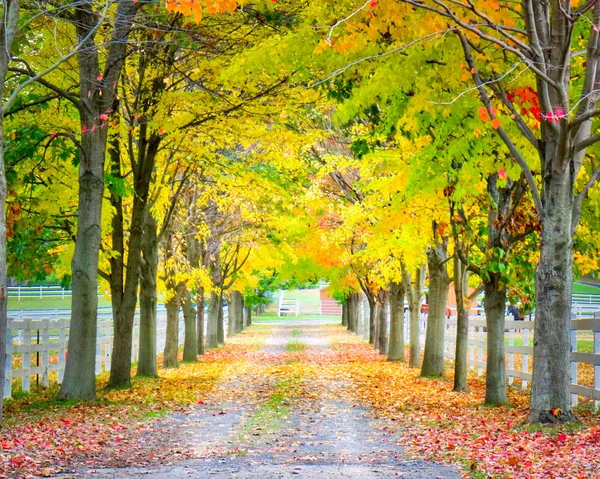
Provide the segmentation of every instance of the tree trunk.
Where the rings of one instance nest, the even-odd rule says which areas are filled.
[[[375,345],[376,321],[376,302],[372,294],[371,295],[367,295],[367,299],[369,307],[369,343]]]
[[[246,318],[247,323],[246,324],[247,327],[252,325],[252,306],[250,306],[246,308],[247,313]]]
[[[347,308],[347,314],[348,328],[352,333],[357,333],[358,329],[359,310],[360,304],[360,293],[354,293],[348,297]]]
[[[220,345],[225,342],[225,331],[224,318],[223,303],[224,305],[223,297],[222,293],[218,295],[218,311],[217,330],[218,344]]]
[[[204,288],[199,287],[196,296],[197,306],[196,310],[197,320],[197,345],[198,349],[197,351],[198,355],[203,355],[205,352],[205,307]]]
[[[215,291],[211,291],[208,309],[207,320],[208,324],[206,342],[206,348],[210,349],[218,347],[218,332],[219,310],[219,295]]]
[[[573,180],[569,174],[554,175],[550,178],[545,178],[542,200],[544,205],[541,236],[541,254],[536,273],[536,301],[534,343],[534,357],[530,412],[529,419],[532,423],[575,420],[571,410],[570,391],[570,324],[573,275],[572,256],[572,236]],[[562,415],[558,416],[552,414],[553,407],[562,410]]]
[[[460,259],[457,252],[454,256],[454,279],[455,293],[457,308],[457,324],[455,350],[454,375],[454,382],[453,391],[468,391],[467,376],[468,329],[469,311],[466,303],[466,299],[468,288],[468,273],[465,265]]]
[[[157,286],[158,264],[159,260],[158,253],[157,223],[151,213],[146,211],[142,247],[142,254],[140,288],[140,328],[138,365],[137,376],[144,376],[157,377],[157,349],[156,345],[157,335]]]
[[[179,323],[180,294],[176,294],[166,303],[167,323],[166,338],[163,361],[163,368],[178,368],[178,345]]]
[[[244,306],[244,302],[242,293],[238,291],[232,291],[232,304],[235,304],[234,327],[234,333],[237,334],[242,332],[244,327],[243,325],[244,321],[243,314]]]
[[[349,309],[350,295],[347,295],[345,299],[344,303],[342,303],[342,316],[341,321],[342,321],[341,325],[347,327],[348,331],[350,329],[349,324],[348,317]]]
[[[420,376],[428,377],[444,375],[444,353],[445,317],[450,279],[448,275],[446,265],[448,240],[442,237],[441,241],[436,241],[435,247],[429,249],[428,254],[429,286],[429,306],[423,364]],[[434,231],[436,226],[434,222]]]
[[[414,276],[408,273],[402,264],[402,274],[408,300],[410,321],[409,325],[410,329],[410,344],[409,367],[419,367],[421,364],[420,354],[421,350],[420,343],[420,330],[419,325],[420,315],[420,311],[423,300],[425,273],[425,266],[423,265],[415,270]]]
[[[107,139],[107,130],[101,118],[113,105],[127,46],[127,41],[137,8],[136,2],[119,2],[114,18],[112,38],[104,66],[104,72],[100,71],[99,49],[96,43],[94,31],[99,18],[91,3],[82,3],[73,13],[77,37],[83,47],[78,52],[80,97],[79,104],[81,135],[81,158],[79,176],[78,224],[75,251],[72,262],[72,303],[68,353],[63,381],[58,394],[58,399],[95,399],[95,364],[97,321],[98,258],[101,239],[101,224],[104,187],[104,167]]]
[[[7,183],[5,174],[4,157],[3,119],[0,115],[0,423],[2,422],[3,412],[3,405],[6,375],[6,367],[13,367],[6,364],[7,358],[6,354],[7,346],[8,316],[7,318],[7,242],[6,215],[5,209],[7,192]],[[7,61],[5,52],[0,52],[0,57]]]
[[[229,315],[228,336],[232,337],[242,331],[243,321],[243,298],[240,292],[236,291],[231,291],[230,296],[228,311]]]
[[[402,282],[392,282],[389,289],[390,295],[390,332],[388,352],[388,361],[405,362],[404,347],[404,286]]]
[[[182,299],[182,304],[185,326],[185,332],[183,356],[184,361],[194,362],[197,361],[197,352],[198,348],[197,343],[196,318],[196,314],[190,294],[186,289],[183,294]]]
[[[388,335],[387,321],[388,305],[387,291],[380,291],[377,296],[377,321],[378,325],[377,330],[377,336],[376,347],[381,355],[387,355]]]
[[[502,404],[507,402],[506,389],[504,332],[505,326],[505,318],[506,288],[500,281],[500,274],[489,272],[488,275],[489,280],[484,282],[485,299],[484,306],[486,315],[487,337],[486,387],[485,404]]]

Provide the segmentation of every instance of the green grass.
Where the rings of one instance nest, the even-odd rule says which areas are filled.
[[[292,353],[295,352],[304,352],[307,346],[307,344],[301,341],[295,340],[290,340],[286,345],[286,352]]]
[[[8,310],[36,310],[71,309],[71,297],[63,299],[59,297],[31,298],[33,297],[23,298],[20,301],[16,298],[10,297],[8,300]],[[98,301],[98,306],[101,307],[111,306],[111,301],[102,296],[99,296]]]
[[[246,441],[253,436],[259,436],[263,433],[268,432],[274,432],[279,430],[285,419],[288,415],[291,407],[291,399],[297,397],[302,378],[300,375],[294,375],[289,377],[278,379],[273,391],[266,402],[260,405],[258,409],[243,425],[238,435],[240,441]]]
[[[600,294],[600,286],[597,287],[592,285],[584,284],[575,282],[573,285],[573,292],[575,293],[586,294]]]
[[[577,351],[585,353],[594,353],[594,347],[593,340],[582,339],[578,339],[577,344]],[[523,338],[519,336],[515,336],[514,341],[514,346],[523,346]],[[509,346],[509,338],[505,335],[505,345]],[[533,340],[530,336],[529,346],[533,347]]]
[[[302,335],[302,331],[297,329],[293,329],[291,333],[292,337],[298,337]]]
[[[341,321],[340,316],[328,316],[312,315],[290,316],[285,316],[277,317],[275,312],[274,314],[267,314],[259,316],[255,316],[251,319],[253,324],[257,324],[274,322],[287,321],[293,322],[302,321],[322,319],[325,320],[330,320],[332,324],[337,324]]]

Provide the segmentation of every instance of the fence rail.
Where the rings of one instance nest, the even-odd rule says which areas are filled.
[[[70,314],[70,310],[57,310],[53,311],[10,312],[7,332],[6,377],[4,388],[4,397],[11,397],[14,379],[20,379],[22,391],[30,392],[33,377],[43,386],[49,386],[52,373],[56,372],[56,382],[62,383],[67,354]],[[100,308],[98,314],[95,368],[96,374],[110,369],[114,331],[110,308]],[[157,312],[157,352],[163,352],[166,339],[166,310],[160,306]],[[137,312],[134,321],[132,360],[136,362],[139,348],[139,316]],[[179,321],[179,345],[183,345],[185,328],[181,311]],[[228,322],[228,307],[224,306],[224,321]],[[224,332],[228,331],[225,325]]]
[[[333,300],[321,299],[314,301],[301,301],[297,298],[284,298],[281,296],[278,301],[277,312],[277,316],[295,316],[306,315],[329,316],[336,316],[341,315],[342,307],[338,301]]]
[[[9,286],[7,289],[8,298],[17,298],[18,302],[22,299],[31,298],[41,299],[46,298],[59,298],[63,299],[72,297],[72,290],[63,288],[60,286]],[[99,290],[97,295],[101,296],[104,294]]]
[[[571,336],[571,384],[570,388],[573,406],[577,405],[580,397],[594,400],[595,409],[598,410],[600,403],[600,305],[587,309],[581,309],[575,302],[570,326]],[[507,316],[505,322],[505,333],[508,343],[505,347],[506,373],[508,383],[513,384],[516,378],[520,380],[522,389],[528,388],[532,379],[534,320],[514,321],[512,316]],[[468,333],[468,346],[467,365],[479,375],[484,374],[486,366],[487,334],[485,315],[479,310],[480,314],[471,314],[469,318]],[[455,313],[446,318],[445,343],[444,350],[446,359],[454,360],[457,323]],[[368,321],[369,315],[368,302],[363,299],[357,332],[367,339],[369,332]],[[591,366],[594,384],[579,384],[579,373],[586,367],[589,371]],[[424,346],[427,321],[427,313],[421,313],[419,321],[420,341],[422,347]],[[582,339],[593,342],[593,353],[578,351],[578,341]],[[404,327],[405,341],[409,342],[409,316],[406,310]],[[590,313],[594,307],[594,314]]]

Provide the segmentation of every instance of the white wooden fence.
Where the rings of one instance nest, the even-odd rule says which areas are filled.
[[[38,299],[49,298],[59,298],[63,299],[72,297],[72,291],[58,286],[9,286],[7,289],[8,298],[17,298],[18,301],[28,298],[34,298]],[[99,289],[98,294],[99,296],[104,295]]]
[[[340,316],[342,311],[342,306],[338,301],[321,299],[316,301],[301,301],[296,298],[284,298],[282,293],[278,301],[277,310],[278,316],[298,316],[305,315],[328,316]]]
[[[577,405],[580,397],[593,399],[596,411],[600,405],[600,304],[596,307],[594,315],[590,318],[590,310],[574,303],[571,325],[571,393],[573,406]],[[514,321],[512,316],[507,316],[505,324],[505,334],[508,339],[506,347],[506,374],[508,383],[512,385],[516,377],[521,380],[521,386],[524,390],[529,386],[532,378],[534,320]],[[485,374],[486,364],[487,332],[485,317],[481,308],[478,308],[479,314],[470,314],[468,332],[468,350],[467,365],[479,375]],[[455,315],[451,315],[446,321],[445,348],[445,357],[454,361],[457,323]],[[368,302],[364,299],[359,320],[359,334],[368,339],[368,321],[369,315]],[[593,386],[578,384],[578,376],[582,364],[591,365],[593,369]],[[424,346],[427,321],[427,313],[421,313],[419,323],[421,347]],[[593,341],[593,353],[578,351],[578,340],[583,338]],[[405,341],[409,342],[409,316],[406,310],[405,319]]]
[[[67,348],[69,332],[70,310],[57,310],[52,312],[22,311],[16,314],[9,312],[9,322],[7,334],[7,346],[6,377],[4,388],[4,398],[12,395],[13,380],[20,378],[22,391],[30,392],[32,379],[39,382],[41,386],[49,386],[51,373],[55,372],[58,383],[62,382],[67,354]],[[114,332],[110,308],[100,308],[98,316],[96,350],[96,373],[109,370],[110,365]],[[157,312],[157,352],[163,352],[166,339],[166,310],[160,306]],[[139,346],[139,317],[137,312],[134,323],[132,360],[137,362]],[[179,344],[183,345],[185,328],[181,312],[179,322]],[[224,322],[228,321],[228,308],[224,306]],[[223,329],[227,332],[227,323]]]

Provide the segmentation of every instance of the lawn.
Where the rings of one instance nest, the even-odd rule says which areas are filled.
[[[573,291],[574,293],[583,294],[600,294],[600,286],[596,286],[588,284],[581,283],[575,282],[573,286]]]
[[[8,311],[18,311],[22,309],[27,311],[38,310],[71,309],[71,298],[50,297],[38,298],[31,297],[27,298],[23,298],[19,301],[17,298],[9,297],[8,302]],[[103,296],[98,296],[98,307],[107,307],[111,306],[110,299],[107,299]]]

